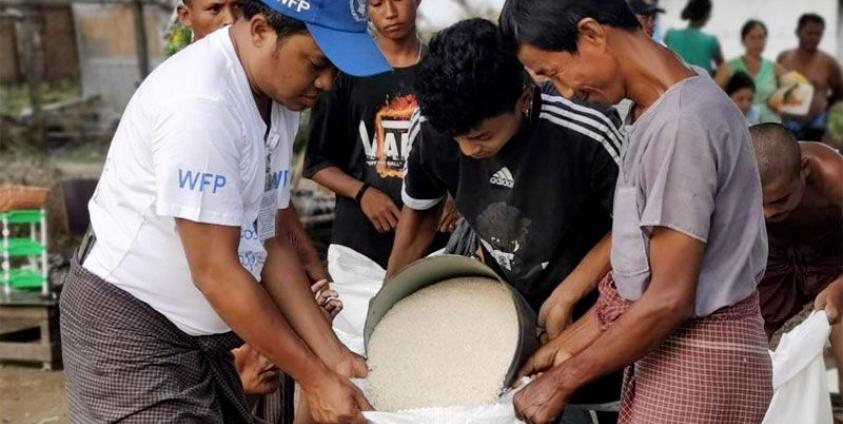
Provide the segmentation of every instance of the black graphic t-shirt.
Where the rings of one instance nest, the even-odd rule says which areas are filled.
[[[309,141],[306,154],[304,175],[309,178],[327,167],[337,167],[354,178],[366,183],[390,196],[398,207],[402,208],[401,191],[406,158],[409,151],[408,131],[411,117],[418,107],[412,88],[416,72],[414,66],[368,77],[353,77],[340,72],[332,89],[321,96],[312,110]],[[331,242],[349,247],[365,255],[385,268],[392,248],[394,232],[379,234],[353,199],[337,196],[336,215]],[[435,247],[441,247],[442,241],[438,239]]]
[[[542,94],[537,88],[531,116],[517,135],[493,158],[477,159],[462,155],[455,141],[439,133],[427,122],[421,111],[415,115],[410,129],[412,149],[408,159],[403,191],[404,204],[414,209],[425,210],[436,205],[448,192],[454,197],[457,208],[480,239],[486,263],[517,289],[537,311],[555,288],[579,263],[590,250],[611,228],[611,213],[620,153],[623,138],[611,121],[602,113],[551,94]],[[621,374],[614,373],[580,389],[572,400],[576,403],[602,403],[618,400]],[[596,301],[596,292],[579,303],[574,312],[575,318],[585,313]]]
[[[587,253],[611,228],[611,211],[618,166],[622,136],[604,114],[557,96],[537,93],[530,119],[513,139],[494,157],[477,160],[461,154],[456,142],[438,133],[425,119],[422,111],[414,120],[411,129],[413,147],[409,158],[403,198],[406,206],[422,210],[434,206],[448,192],[455,198],[457,208],[479,237],[488,263],[523,294],[536,311],[555,288],[576,266]]]

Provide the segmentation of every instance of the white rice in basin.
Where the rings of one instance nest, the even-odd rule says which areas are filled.
[[[367,384],[370,399],[377,410],[392,412],[416,408],[478,405],[495,403],[516,350],[519,329],[516,309],[510,291],[496,280],[477,277],[466,277],[448,280],[423,289],[407,297],[394,305],[375,328],[368,346],[368,365],[370,369]]]

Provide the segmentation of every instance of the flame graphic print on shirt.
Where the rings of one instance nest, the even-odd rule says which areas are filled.
[[[375,134],[371,138],[365,123],[361,120],[359,125],[360,139],[363,144],[368,166],[374,167],[381,178],[403,178],[405,161],[409,152],[409,137],[408,132],[411,116],[418,106],[416,99],[412,94],[396,97],[387,101],[374,116]]]

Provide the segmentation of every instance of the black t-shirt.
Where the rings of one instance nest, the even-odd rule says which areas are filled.
[[[537,93],[530,118],[516,136],[494,157],[478,160],[462,155],[454,141],[440,134],[421,116],[414,120],[411,130],[413,147],[409,158],[403,198],[406,206],[422,210],[433,206],[448,192],[455,198],[457,208],[480,238],[488,263],[524,295],[536,311],[555,288],[577,265],[588,252],[611,228],[611,211],[622,137],[608,118],[601,113],[556,96]]]
[[[412,149],[408,159],[402,197],[407,206],[422,211],[434,206],[449,192],[455,200],[457,209],[465,218],[481,241],[487,263],[522,294],[536,311],[558,285],[579,263],[590,250],[611,228],[611,214],[621,146],[623,138],[611,121],[602,113],[550,94],[543,94],[537,89],[530,117],[519,132],[496,156],[477,160],[461,154],[455,141],[437,132],[419,112],[410,127]],[[599,403],[618,400],[621,374],[615,373],[581,388],[571,401],[575,403]],[[596,302],[596,291],[578,305],[574,312],[575,318],[583,314]]]
[[[340,72],[332,89],[321,96],[312,110],[309,139],[303,174],[309,178],[326,167],[337,167],[354,178],[367,183],[391,197],[400,210],[402,206],[401,191],[406,157],[409,151],[408,130],[411,116],[418,108],[412,88],[416,72],[416,66],[368,77],[353,77]],[[337,196],[336,214],[331,243],[347,246],[375,261],[385,268],[392,248],[394,232],[382,234],[377,231],[353,199]],[[441,239],[437,239],[435,247],[443,246]]]

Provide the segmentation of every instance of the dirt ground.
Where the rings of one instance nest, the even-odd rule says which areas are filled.
[[[37,367],[22,365],[7,365],[0,365],[0,424],[30,424],[69,423],[64,390],[64,375],[62,371],[45,371]]]

